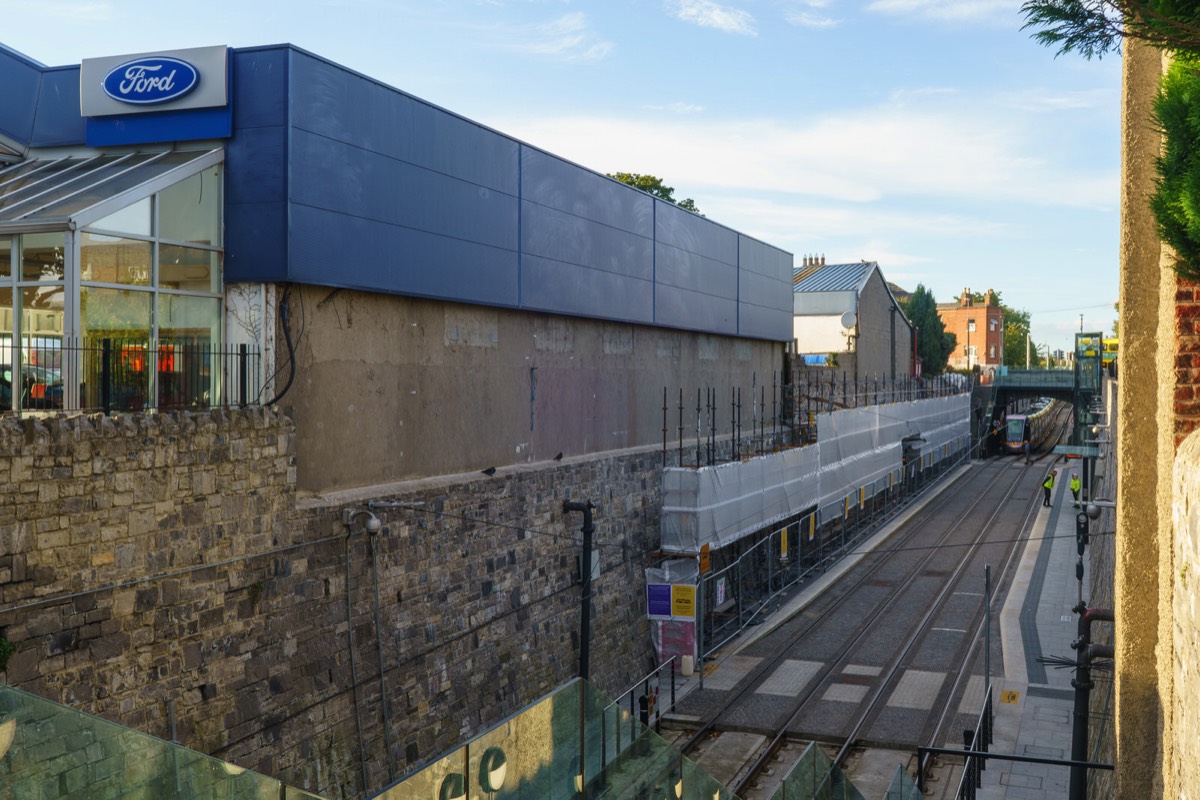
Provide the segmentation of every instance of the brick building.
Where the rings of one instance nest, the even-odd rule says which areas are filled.
[[[937,310],[947,332],[956,335],[956,346],[948,361],[949,368],[964,370],[977,367],[981,374],[987,375],[1003,363],[1003,346],[1004,338],[1002,309],[993,291],[989,289],[985,292],[981,302],[976,302],[973,293],[967,287],[955,303],[938,303]]]

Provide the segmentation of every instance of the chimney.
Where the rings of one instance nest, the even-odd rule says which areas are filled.
[[[823,253],[820,258],[820,264],[821,266],[825,266],[825,257]]]

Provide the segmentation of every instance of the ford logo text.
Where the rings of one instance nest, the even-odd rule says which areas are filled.
[[[103,92],[118,102],[140,105],[147,105],[163,103],[179,98],[194,89],[199,81],[199,72],[193,65],[180,59],[164,56],[147,56],[123,63],[110,70],[102,81]]]

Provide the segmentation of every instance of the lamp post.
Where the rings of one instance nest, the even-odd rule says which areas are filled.
[[[583,525],[581,531],[583,538],[580,563],[581,585],[580,657],[579,666],[579,677],[585,681],[588,680],[588,674],[590,651],[590,602],[591,598],[592,558],[593,512],[595,505],[589,500],[582,502],[563,501],[563,513],[576,512],[583,512]]]
[[[972,365],[972,357],[970,341],[971,341],[971,333],[975,331],[975,319],[972,318],[967,320],[967,345],[966,349],[967,363],[967,367],[968,371],[971,371]]]

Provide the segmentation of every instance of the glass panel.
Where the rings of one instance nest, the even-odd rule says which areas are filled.
[[[87,160],[79,158],[69,158],[54,162],[34,162],[43,167],[15,179],[11,179],[0,186],[0,210],[6,209],[28,200],[35,195],[48,190],[62,181],[66,181],[83,174],[83,170],[74,170]],[[113,160],[115,156],[106,156],[92,163],[106,163]],[[9,214],[0,214],[0,218],[7,218]]]
[[[9,278],[12,274],[12,237],[6,236],[0,236],[0,278]]]
[[[80,256],[82,280],[87,282],[121,284],[144,286],[150,285],[151,271],[151,243],[143,241],[103,235],[85,231],[82,235]]]
[[[146,156],[136,155],[128,159],[118,162],[115,156],[105,156],[42,182],[33,182],[23,192],[0,201],[0,205],[8,209],[5,216],[19,216],[65,200],[81,192],[87,193],[87,189],[120,174],[131,165],[145,160]],[[42,216],[56,216],[47,211],[39,211],[32,219]],[[106,197],[114,194],[106,191],[102,194]],[[56,215],[66,216],[65,212]],[[82,208],[93,203],[86,203]]]
[[[170,169],[193,160],[201,153],[193,152],[172,152],[150,163],[138,163],[155,154],[142,154],[103,173],[108,178],[97,184],[94,176],[89,176],[89,180],[76,182],[54,196],[63,198],[61,202],[40,211],[29,219],[67,217],[106,200],[120,193],[138,186],[161,175]],[[45,204],[45,199],[37,204],[31,204],[30,209]]]
[[[151,198],[147,197],[108,216],[91,225],[91,228],[149,237],[151,233]]]
[[[89,287],[81,287],[81,325],[85,350],[82,371],[81,397],[84,408],[104,408],[133,411],[144,409],[150,396],[149,339],[153,293],[147,292]]]
[[[61,281],[64,273],[64,233],[40,233],[38,234],[24,234],[21,238],[21,255],[22,267],[19,279],[29,281]]]
[[[25,287],[21,291],[20,336],[21,352],[19,361],[21,365],[20,384],[21,407],[27,409],[59,409],[63,407],[62,359],[61,354],[64,312],[64,289],[60,286]]]
[[[217,246],[221,245],[220,230],[221,188],[219,167],[214,167],[162,190],[159,195],[159,218],[158,235],[160,239]]]
[[[33,798],[68,796],[102,800],[125,798],[155,798],[161,800],[182,800],[186,798],[221,798],[225,800],[262,800],[266,798],[320,798],[284,785],[274,779],[6,686],[0,686],[0,738],[8,745],[0,756],[0,785],[4,797]]]
[[[221,306],[219,299],[164,294],[159,296],[158,386],[158,405],[159,409],[204,408],[219,402]]]
[[[201,292],[219,292],[221,287],[220,253],[216,251],[162,244],[159,250],[159,266],[158,287],[165,288]]]
[[[13,393],[12,388],[13,364],[18,363],[14,358],[15,354],[13,347],[14,333],[13,292],[12,288],[0,288],[0,411],[13,410]]]

